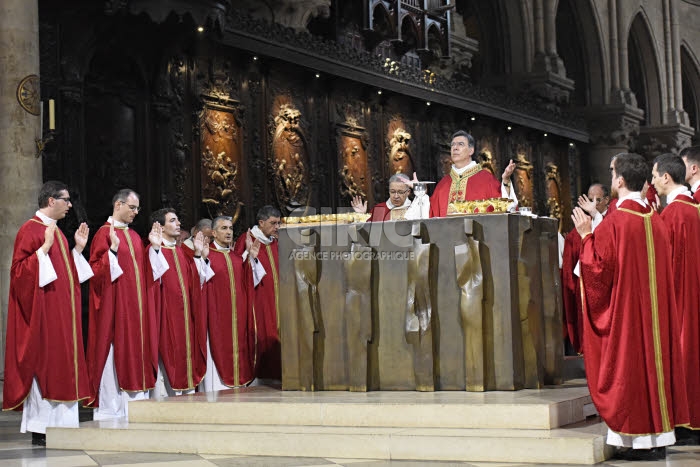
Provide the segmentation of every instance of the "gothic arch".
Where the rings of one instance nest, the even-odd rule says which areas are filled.
[[[401,38],[407,45],[408,49],[416,49],[422,47],[421,39],[418,27],[411,15],[405,14],[401,19],[400,25],[401,31]]]
[[[700,115],[700,63],[690,47],[685,42],[681,46],[681,64],[682,84],[683,108],[688,115],[690,126],[694,128],[695,132],[692,143],[696,144],[700,135],[700,123],[699,119]]]
[[[591,0],[558,0],[556,19],[557,51],[564,62],[568,78],[575,80],[575,89],[571,97],[572,105],[578,106],[595,105],[603,105],[607,100],[609,73],[607,66],[606,51],[602,44],[602,34],[599,21]]]
[[[659,60],[652,31],[647,17],[643,9],[634,16],[628,30],[627,39],[629,71],[629,85],[636,97],[638,107],[645,111],[645,123],[649,126],[657,126],[663,123],[663,103],[665,98],[663,77],[660,72]]]
[[[380,34],[383,38],[394,37],[396,33],[390,14],[383,4],[379,3],[375,7],[372,12],[372,28]]]
[[[505,72],[509,74],[529,71],[533,54],[533,43],[534,33],[531,21],[532,13],[529,9],[527,1],[523,0],[517,2],[510,0],[498,0],[503,12],[503,23],[510,36],[504,38],[504,46],[506,51]]]

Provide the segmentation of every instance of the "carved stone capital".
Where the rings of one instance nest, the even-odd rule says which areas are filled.
[[[592,144],[606,146],[620,146],[633,147],[639,133],[640,123],[643,119],[644,113],[641,109],[628,105],[623,104],[621,105],[591,107],[587,109],[586,117],[589,123],[590,135]]]
[[[686,125],[675,124],[652,127],[641,127],[638,140],[636,147],[636,151],[644,156],[649,160],[653,160],[655,157],[664,153],[671,153],[678,154],[682,149],[691,145],[691,140],[694,133],[694,129]]]

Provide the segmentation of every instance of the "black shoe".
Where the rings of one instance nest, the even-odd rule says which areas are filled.
[[[40,433],[32,432],[32,445],[41,446],[45,447],[46,445],[46,435],[42,433]]]
[[[651,461],[664,460],[666,457],[666,447],[656,447],[658,448],[644,449],[640,449],[622,448],[617,451],[614,457],[618,459],[634,461]]]
[[[680,446],[695,446],[700,445],[700,432],[682,427],[676,427],[674,431],[675,431],[676,442],[675,445]]]

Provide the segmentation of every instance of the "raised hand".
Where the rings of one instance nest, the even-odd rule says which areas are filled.
[[[203,240],[202,257],[203,259],[207,259],[210,251],[210,241],[209,237],[203,235]]]
[[[45,239],[44,243],[41,248],[44,254],[48,254],[49,249],[50,249],[54,242],[55,238],[54,234],[57,227],[55,223],[51,223],[45,230]]]
[[[204,236],[203,234],[200,230],[196,235],[193,241],[195,256],[201,256],[203,248],[204,248]]]
[[[662,210],[661,202],[659,197],[658,194],[655,194],[655,200],[656,201],[652,202],[652,207],[656,212],[660,214]]]
[[[511,158],[508,165],[505,169],[502,175],[502,180],[504,183],[509,182],[510,179],[516,167],[516,165]]]
[[[82,222],[76,231],[74,235],[75,245],[75,250],[80,254],[81,254],[87,243],[89,235],[89,229],[86,223]]]
[[[582,208],[576,207],[574,209],[571,217],[574,223],[575,227],[579,234],[582,238],[586,235],[592,233],[592,221],[590,217],[584,212]]]
[[[152,247],[157,251],[160,247],[162,243],[162,226],[158,222],[154,222],[151,230],[148,236],[149,241]]]
[[[351,205],[354,211],[358,213],[366,213],[367,211],[367,203],[365,200],[363,203],[362,197],[358,196],[355,196],[351,201]]]
[[[109,231],[110,239],[111,243],[110,248],[112,251],[117,252],[119,247],[120,241],[115,231],[114,224],[112,224],[114,223],[110,224],[110,233]]]
[[[250,257],[253,259],[256,259],[259,253],[261,243],[259,239],[255,238],[253,241],[252,235],[249,231],[246,235],[246,248]]]
[[[578,201],[578,206],[586,212],[592,217],[596,217],[595,216],[597,210],[595,201],[588,198],[586,194],[579,196]]]
[[[400,176],[399,179],[400,177],[401,182],[412,188],[413,188],[416,183],[419,183],[416,172],[414,172],[413,175],[413,179],[408,179],[408,178],[404,176]]]

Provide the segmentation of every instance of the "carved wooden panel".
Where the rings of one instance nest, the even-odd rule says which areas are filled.
[[[211,218],[221,215],[232,216],[234,222],[239,218],[241,204],[241,177],[240,173],[242,162],[241,139],[241,126],[235,117],[233,108],[207,101],[205,96],[205,104],[199,118],[201,161],[201,186],[202,202],[208,214]]]
[[[340,195],[345,198],[346,203],[355,196],[359,196],[366,200],[370,187],[368,176],[368,166],[364,128],[356,127],[351,127],[344,125],[338,125],[337,133],[338,140]]]
[[[411,141],[412,135],[406,130],[406,125],[400,117],[394,117],[389,123],[387,127],[387,135],[386,133],[387,144],[389,176],[399,173],[410,175],[414,172],[414,164],[412,156]]]
[[[534,173],[534,166],[530,160],[528,148],[524,146],[520,146],[516,149],[516,153],[513,161],[517,164],[513,176],[515,189],[519,202],[519,206],[533,207],[535,203],[534,181],[533,177]]]

